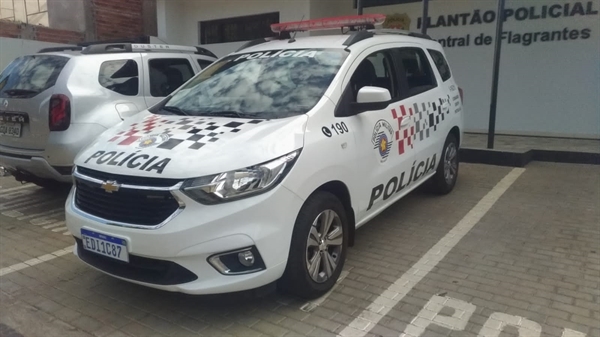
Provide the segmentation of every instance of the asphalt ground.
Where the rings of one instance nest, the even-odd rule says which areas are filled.
[[[64,205],[67,191],[48,191],[33,185],[22,185],[10,177],[0,177],[0,336],[305,336],[518,336],[525,337],[548,336],[567,337],[600,336],[600,171],[597,166],[532,162],[525,169],[461,163],[458,184],[451,194],[440,197],[418,190],[398,202],[357,231],[355,246],[350,249],[342,277],[332,292],[319,299],[308,302],[264,289],[260,291],[208,296],[193,296],[156,290],[118,280],[84,265],[71,252],[74,241],[64,224]]]

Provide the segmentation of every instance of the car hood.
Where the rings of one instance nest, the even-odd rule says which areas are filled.
[[[186,178],[199,177],[247,167],[265,162],[287,154],[302,147],[307,116],[303,115],[280,119],[270,120],[217,117],[197,117],[156,115],[145,111],[125,120],[118,125],[106,131],[91,144],[81,151],[75,160],[75,165],[99,171],[123,175],[174,178]]]

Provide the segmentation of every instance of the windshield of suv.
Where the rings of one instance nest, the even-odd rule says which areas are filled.
[[[321,98],[349,53],[340,49],[296,49],[294,50],[274,50],[262,52],[232,55],[217,61],[187,83],[155,113],[164,114],[175,114],[197,116],[228,116],[246,118],[275,119],[304,114],[314,107]]]
[[[49,88],[55,85],[57,79],[63,68],[69,60],[69,58],[51,55],[31,55],[17,58],[8,65],[0,75],[0,97],[5,98],[13,97],[18,98],[27,98],[32,97]]]

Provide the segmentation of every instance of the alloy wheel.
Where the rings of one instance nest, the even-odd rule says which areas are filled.
[[[444,177],[447,184],[452,184],[452,183],[456,176],[458,171],[458,153],[456,145],[454,142],[450,142],[447,147],[444,157]]]
[[[325,210],[318,215],[313,222],[307,240],[306,263],[309,275],[314,282],[319,283],[325,282],[332,277],[340,261],[343,244],[343,229],[342,222],[338,214],[332,210]]]

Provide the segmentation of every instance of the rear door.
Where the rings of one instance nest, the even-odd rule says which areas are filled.
[[[0,75],[0,146],[32,150],[44,150],[49,133],[49,101],[53,93],[53,88],[64,67],[70,59],[64,56],[45,54],[40,55],[28,55],[17,58],[4,69]]]
[[[411,145],[415,154],[415,166],[412,181],[417,183],[435,172],[436,167],[440,160],[440,155],[447,132],[444,121],[449,110],[448,98],[445,90],[440,84],[440,80],[436,75],[425,50],[416,44],[415,46],[399,48],[395,50],[395,61],[401,69],[399,80],[403,85],[403,107],[412,120],[411,127],[402,131],[401,138],[413,140]]]
[[[145,72],[144,86],[145,100],[148,107],[152,106],[159,102],[194,76],[195,72],[191,64],[193,60],[187,55],[183,54],[179,55],[154,54],[148,53],[143,55],[143,59]]]

